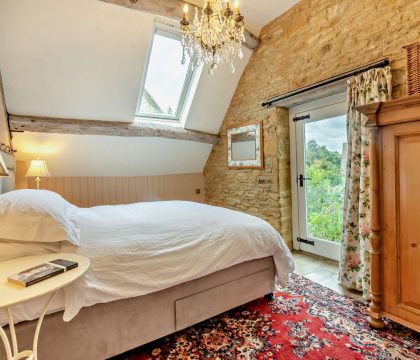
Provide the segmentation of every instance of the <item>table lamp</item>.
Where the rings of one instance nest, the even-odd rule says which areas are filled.
[[[44,177],[50,177],[50,174],[47,168],[45,161],[37,159],[38,160],[31,160],[30,166],[25,176],[26,177],[35,177],[36,187],[39,190],[40,183],[41,179],[39,178]]]

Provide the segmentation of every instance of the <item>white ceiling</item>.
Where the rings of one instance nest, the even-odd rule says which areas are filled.
[[[254,34],[258,36],[262,28],[277,17],[281,15],[300,1],[301,0],[239,0],[241,12],[245,17],[245,22],[246,28]],[[190,0],[191,3],[202,6],[203,6],[204,0]],[[231,0],[232,5],[235,0]]]
[[[133,121],[148,47],[152,32],[153,15],[94,0],[0,0],[0,67],[2,74],[8,113],[56,117],[101,120]],[[87,176],[92,174],[111,175],[156,175],[169,173],[202,172],[211,149],[211,145],[182,141],[151,138],[128,139],[86,136],[63,136],[42,134],[24,133],[15,135],[14,144],[18,151],[17,160],[29,159],[39,155],[48,157],[50,173],[54,176]],[[205,68],[202,74],[185,123],[186,128],[214,133],[218,132],[242,73],[252,52],[244,48],[245,56],[242,61],[238,61],[236,74],[231,75],[227,66],[220,67],[214,77],[210,77]],[[60,147],[53,146],[58,140],[64,144]],[[148,159],[138,155],[146,154]]]

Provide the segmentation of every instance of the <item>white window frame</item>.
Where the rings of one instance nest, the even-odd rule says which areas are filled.
[[[161,19],[155,19],[151,39],[149,42],[148,53],[143,74],[136,111],[136,117],[144,121],[158,121],[171,122],[178,125],[185,121],[185,114],[189,109],[191,105],[193,96],[197,87],[198,83],[197,79],[201,73],[202,67],[189,66],[178,104],[176,113],[173,115],[147,113],[143,113],[140,111],[142,99],[144,94],[146,81],[155,34],[158,34],[181,41],[181,32],[178,23],[174,23]],[[180,60],[181,62],[182,49],[180,41]]]

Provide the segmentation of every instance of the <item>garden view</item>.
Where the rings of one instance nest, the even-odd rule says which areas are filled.
[[[343,146],[343,136],[337,136],[336,139],[329,140],[335,142],[331,147],[326,144],[322,144],[309,135],[306,145],[306,176],[311,179],[307,183],[307,206],[308,236],[316,238],[341,242],[342,238],[343,209],[344,197],[345,167],[342,157],[342,152],[346,153],[346,146]]]

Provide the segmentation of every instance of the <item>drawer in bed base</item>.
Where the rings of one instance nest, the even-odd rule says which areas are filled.
[[[256,299],[273,291],[274,289],[274,276],[272,268],[268,268],[261,271],[212,288],[175,301],[176,331],[180,330],[224,312],[237,306]]]

